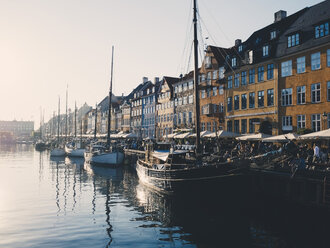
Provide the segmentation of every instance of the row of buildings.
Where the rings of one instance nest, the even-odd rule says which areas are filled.
[[[254,32],[246,41],[236,40],[233,47],[226,48],[209,45],[206,49],[203,62],[199,70],[198,90],[199,94],[201,130],[214,131],[222,129],[242,134],[260,132],[274,135],[290,132],[302,132],[306,130],[317,131],[330,128],[330,37],[329,33],[330,11],[330,1],[325,1],[313,6],[305,8],[289,16],[282,10],[274,14],[274,23]],[[156,78],[152,81],[144,77],[142,81],[128,96],[113,97],[111,125],[111,132],[131,132],[142,138],[148,137],[160,139],[178,130],[194,130],[195,125],[194,120],[194,76],[191,72],[179,77],[170,77]],[[93,133],[96,125],[97,133],[106,133],[107,121],[107,110],[108,98],[105,98],[97,107],[87,112],[83,118],[83,133]],[[96,112],[98,117],[95,123]]]

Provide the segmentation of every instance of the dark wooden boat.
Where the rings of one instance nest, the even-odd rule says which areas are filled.
[[[147,151],[144,159],[137,159],[136,169],[139,179],[142,183],[158,191],[168,194],[183,193],[193,189],[209,189],[218,182],[222,178],[232,177],[241,174],[246,169],[248,164],[246,160],[239,159],[231,160],[219,163],[200,162],[191,156],[192,154],[188,151],[160,152],[153,152]]]

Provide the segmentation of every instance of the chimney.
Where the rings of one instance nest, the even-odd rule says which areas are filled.
[[[242,42],[241,39],[236,39],[235,42],[235,46],[239,46],[241,43]]]
[[[154,82],[155,84],[159,82],[159,77],[155,77],[154,80]]]
[[[146,83],[148,81],[148,77],[143,77],[143,83]]]
[[[287,12],[283,10],[281,10],[279,11],[274,13],[274,23],[280,21],[285,18],[286,18],[287,14]]]

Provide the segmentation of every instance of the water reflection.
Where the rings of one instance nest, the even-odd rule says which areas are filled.
[[[239,192],[246,192],[238,182],[224,184],[206,194],[195,191],[179,197],[164,196],[140,184],[135,172],[128,167],[111,168],[88,165],[80,158],[50,158],[47,152],[38,152],[30,148],[17,147],[0,151],[0,163],[7,165],[0,167],[0,185],[6,188],[7,194],[12,196],[13,206],[0,208],[0,223],[6,223],[5,228],[0,228],[0,247],[151,247],[328,247],[329,218],[324,213],[310,217],[306,211],[289,210],[286,206],[282,208],[261,201],[253,205],[240,196]],[[5,175],[11,175],[16,181],[8,186],[4,184]],[[24,208],[18,207],[23,204]]]

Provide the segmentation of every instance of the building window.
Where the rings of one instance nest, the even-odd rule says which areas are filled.
[[[228,76],[228,89],[232,88],[232,76]]]
[[[242,85],[246,85],[247,84],[246,77],[247,74],[246,71],[242,71],[244,72],[241,72],[241,83]]]
[[[188,83],[184,83],[183,86],[183,91],[187,91],[188,89]]]
[[[321,68],[320,53],[320,52],[316,53],[315,53],[311,55],[311,70],[317,70]]]
[[[264,67],[262,66],[260,67],[258,67],[258,82],[260,82],[264,81]]]
[[[327,84],[327,101],[330,101],[330,81],[328,81]]]
[[[183,105],[186,105],[188,100],[188,97],[186,96],[184,97],[183,98]],[[168,103],[169,103],[169,102],[168,101]]]
[[[217,95],[217,91],[218,91],[217,87],[213,87],[213,96],[216,96]]]
[[[188,99],[188,103],[191,104],[193,103],[194,97],[193,95],[189,95]]]
[[[264,91],[258,91],[258,107],[264,107]]]
[[[213,126],[212,131],[215,132],[217,131],[217,122],[215,121],[213,121]]]
[[[202,127],[202,131],[205,131],[205,123],[204,122],[200,123],[203,125],[201,125]]]
[[[211,76],[212,76],[211,72],[207,72],[207,77],[206,82],[207,80],[207,85],[211,85]]]
[[[253,84],[255,81],[255,69],[250,69],[249,72],[249,84]]]
[[[232,97],[228,97],[227,100],[227,109],[228,111],[232,111]]]
[[[305,56],[298,58],[297,59],[297,73],[304,73],[305,71]]]
[[[207,97],[210,97],[211,95],[211,88],[207,88],[206,93],[207,91]]]
[[[214,70],[212,73],[212,79],[215,80],[217,79],[217,70]]]
[[[323,23],[315,27],[315,38],[318,38],[323,37],[327,35],[329,35],[329,23],[327,22],[325,23]]]
[[[234,131],[235,133],[239,133],[239,120],[234,120]]]
[[[185,124],[187,120],[186,117],[186,112],[183,112],[183,123]]]
[[[232,60],[232,67],[236,67],[237,65],[237,60],[235,56],[234,58],[232,58],[231,62]]]
[[[235,95],[234,98],[234,109],[237,110],[239,109],[239,95]]]
[[[211,123],[209,122],[207,122],[207,131],[211,131]]]
[[[274,64],[268,64],[267,67],[267,80],[273,79],[274,75]]]
[[[282,62],[281,65],[281,75],[282,77],[291,76],[292,74],[292,61],[290,60],[288,61]]]
[[[292,126],[292,116],[282,116],[282,130],[287,131],[291,131],[293,129]]]
[[[241,122],[241,133],[244,134],[247,132],[247,120],[246,119],[242,119]]]
[[[254,133],[255,132],[254,119],[249,119],[249,133]]]
[[[330,67],[330,49],[328,49],[327,52],[327,66]]]
[[[219,94],[222,95],[224,94],[224,88],[221,84],[221,86],[219,86]]]
[[[201,98],[204,99],[205,97],[205,90],[201,90]]]
[[[263,46],[263,57],[265,57],[269,55],[269,46],[267,45],[265,46]]]
[[[219,79],[223,79],[224,78],[224,74],[225,70],[224,67],[220,67],[219,70]]]
[[[286,89],[282,89],[281,95],[282,105],[283,106],[287,106],[292,105],[292,88],[288,88]]]
[[[250,92],[249,95],[249,108],[254,108],[255,106],[255,93],[254,92]]]
[[[298,33],[288,36],[288,46],[289,48],[292,47],[299,45],[300,41],[299,40],[299,33]]]
[[[322,130],[321,129],[321,115],[319,114],[312,114],[311,117],[312,125],[312,129],[314,132]]]
[[[222,113],[224,112],[224,103],[220,103],[219,108],[219,112]]]
[[[298,86],[297,89],[297,104],[305,104],[306,102],[306,86]]]
[[[241,97],[241,109],[246,109],[247,107],[247,95],[246,94],[242,94]]]
[[[227,131],[232,132],[232,121],[227,121]]]
[[[188,83],[188,89],[193,89],[194,85],[192,84],[195,82],[191,81]]]
[[[276,38],[276,31],[272,31],[270,34],[270,39],[272,40]]]
[[[192,112],[189,112],[188,119],[189,123],[192,123]]]
[[[242,46],[241,44],[238,48],[238,52],[242,52],[243,48],[242,50]]]
[[[273,106],[274,104],[274,89],[268,89],[267,92],[267,106]]]
[[[320,100],[321,95],[320,97],[321,91],[321,85],[320,83],[316,83],[311,85],[311,99],[312,103],[319,103],[321,99]]]
[[[304,115],[297,115],[297,129],[302,129],[306,127],[306,116]]]
[[[239,87],[240,81],[239,80],[240,74],[235,74],[234,81],[234,86],[235,88]]]

